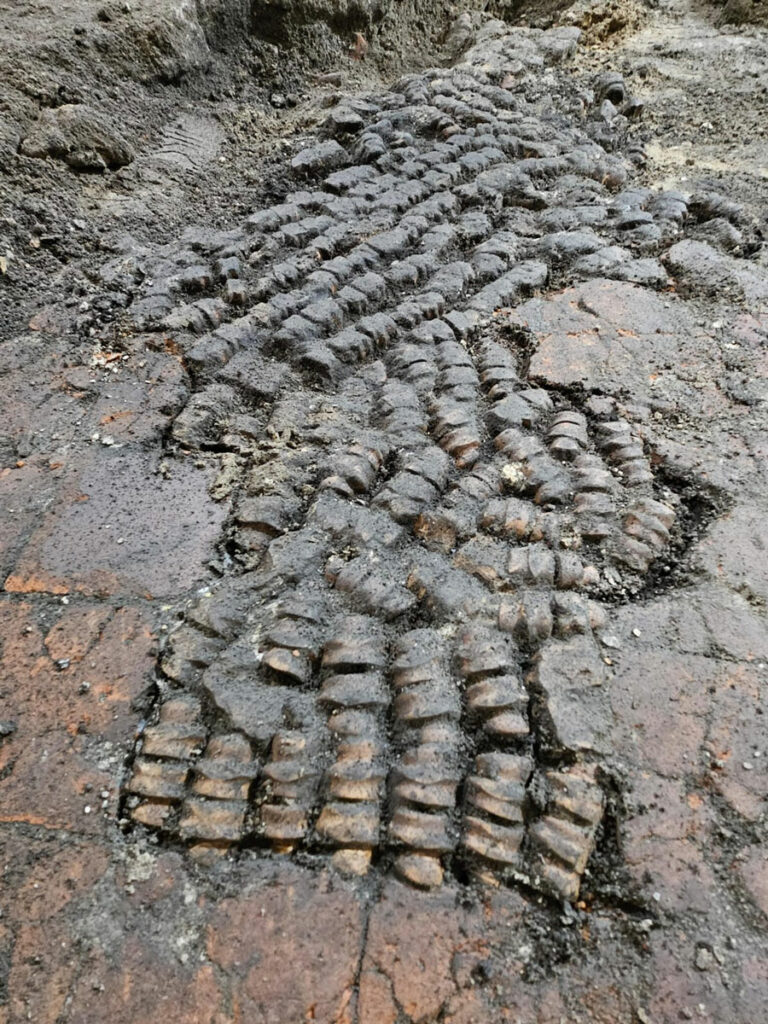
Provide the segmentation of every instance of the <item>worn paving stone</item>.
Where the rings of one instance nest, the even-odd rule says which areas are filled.
[[[362,909],[353,894],[334,884],[333,880],[288,868],[259,889],[220,901],[211,911],[207,927],[206,951],[210,961],[232,978],[233,999],[237,1009],[235,1019],[277,1024],[285,1020],[351,1021],[362,934]],[[299,970],[286,970],[287,965],[295,965]],[[318,933],[324,937],[322,943],[317,942]]]
[[[96,451],[64,476],[54,503],[28,541],[14,569],[5,580],[6,592],[66,594],[73,592],[103,596],[122,594],[146,597],[175,595],[191,587],[203,576],[226,513],[226,503],[214,504],[207,497],[207,489],[213,478],[211,472],[196,468],[190,459],[173,462],[167,478],[158,475],[158,458],[133,450]]]
[[[209,963],[188,970],[170,961],[162,962],[137,938],[131,938],[123,946],[119,963],[111,963],[97,954],[90,968],[76,986],[68,1009],[69,1019],[78,1024],[91,1024],[106,1018],[125,1024],[160,1024],[170,1017],[184,1024],[228,1024],[236,1019],[225,1007],[213,968]]]
[[[766,515],[754,506],[738,505],[723,516],[700,542],[694,555],[696,565],[708,575],[720,580],[749,599],[753,596],[762,601],[768,600],[768,567],[765,556],[768,539],[766,535]]]
[[[52,835],[38,839],[25,835],[12,836],[6,829],[0,842],[0,856],[4,890],[15,895],[12,901],[3,899],[4,936],[3,941],[4,962],[7,970],[7,1001],[3,1007],[9,1021],[36,1019],[47,1023],[57,1021],[65,1011],[72,986],[81,969],[77,938],[73,935],[72,922],[79,904],[104,875],[109,862],[109,852],[102,844],[89,840],[64,841]]]
[[[59,486],[60,468],[52,469],[48,458],[37,458],[31,461],[18,460],[22,465],[4,465],[0,472],[0,500],[4,513],[0,519],[0,571],[4,580],[14,567],[29,534],[33,530],[44,510],[55,495]]]
[[[514,320],[532,333],[536,346],[528,371],[533,380],[560,387],[582,386],[612,394],[625,388],[635,402],[672,402],[698,414],[712,416],[723,412],[727,406],[710,376],[719,359],[711,336],[699,327],[688,308],[676,298],[656,294],[633,284],[595,279],[549,297],[533,299],[517,308]]]
[[[110,610],[101,606],[60,606],[57,623],[46,633],[40,626],[35,605],[6,598],[3,603],[2,630],[4,676],[1,686],[4,711],[12,716],[13,730],[0,743],[0,820],[94,834],[112,831],[123,761],[135,722],[132,703],[147,686],[153,665],[155,640],[146,610],[128,606]]]
[[[457,905],[457,893],[448,889],[414,900],[409,889],[394,881],[388,883],[369,920],[365,956],[362,963],[362,971],[381,975],[389,980],[392,1001],[412,1021],[425,1021],[438,1016],[456,989],[456,981],[453,973],[456,957],[477,956],[487,947],[480,933],[479,912],[463,912]]]

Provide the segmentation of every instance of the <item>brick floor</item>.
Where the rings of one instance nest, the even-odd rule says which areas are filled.
[[[601,708],[599,779],[605,807],[577,899],[559,901],[522,871],[474,876],[460,859],[440,887],[428,892],[397,880],[391,846],[376,845],[367,877],[343,878],[311,843],[288,856],[254,830],[236,850],[196,861],[176,835],[130,828],[119,798],[145,717],[159,688],[171,688],[171,672],[157,680],[164,638],[186,614],[175,654],[180,686],[203,698],[202,717],[234,727],[194,673],[222,650],[239,595],[221,609],[189,608],[211,580],[231,574],[230,546],[280,537],[263,567],[302,583],[313,565],[315,536],[290,549],[293,518],[317,497],[314,475],[342,434],[360,426],[334,403],[345,384],[320,385],[313,375],[338,361],[305,320],[309,359],[268,372],[245,359],[228,379],[209,382],[230,356],[226,334],[201,358],[191,326],[181,339],[127,332],[120,352],[106,354],[88,340],[65,359],[59,333],[71,326],[72,315],[50,306],[33,317],[29,350],[6,354],[2,408],[10,441],[0,466],[0,661],[0,1024],[585,1024],[755,1024],[768,1019],[768,860],[766,854],[768,672],[765,423],[750,386],[765,368],[765,314],[728,307],[725,328],[712,326],[711,307],[694,307],[672,281],[658,290],[608,278],[563,285],[571,270],[552,262],[560,283],[500,314],[507,292],[489,296],[494,330],[520,333],[530,341],[530,365],[510,371],[512,397],[533,421],[537,400],[561,411],[573,395],[605,427],[609,413],[630,429],[657,496],[673,490],[680,522],[669,560],[605,599],[611,617],[604,629],[587,622],[550,674],[565,679],[585,634],[605,670],[557,721],[540,691],[525,692],[538,717],[529,750]],[[261,625],[245,619],[219,683],[233,682],[232,712],[261,728],[252,698]],[[286,517],[230,502],[224,465],[234,486],[257,498],[260,470],[276,488],[306,471],[306,480]],[[366,430],[378,429],[375,400],[386,370],[376,354],[344,399],[365,409]],[[474,366],[461,361],[472,348],[450,341],[456,363],[433,371],[477,391]],[[540,237],[531,221],[541,198],[520,185],[526,205],[507,204],[524,240]],[[354,547],[345,545],[316,575],[328,591]],[[231,396],[220,422],[199,400],[210,391]],[[582,753],[553,754],[555,740],[539,757],[538,772]],[[286,703],[275,717],[293,729],[305,709]],[[352,516],[372,461],[348,488]],[[728,378],[737,361],[748,381],[736,399]],[[362,594],[374,603],[391,581],[386,576]],[[510,493],[524,459],[504,466]],[[707,283],[694,265],[687,283],[694,291]],[[378,243],[400,257],[400,235]],[[331,301],[312,316],[342,317]],[[436,581],[429,601],[450,601]],[[465,292],[459,271],[445,288]],[[369,297],[357,292],[348,301],[365,309]],[[526,788],[528,812],[542,796]],[[316,448],[300,448],[303,429]],[[418,313],[397,307],[404,322]]]

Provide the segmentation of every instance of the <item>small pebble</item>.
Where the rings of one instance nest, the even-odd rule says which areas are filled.
[[[694,961],[696,968],[700,971],[704,972],[710,970],[714,965],[714,958],[712,952],[707,947],[699,946],[696,951]]]

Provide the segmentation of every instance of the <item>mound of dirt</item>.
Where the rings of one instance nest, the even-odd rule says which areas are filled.
[[[84,104],[66,104],[55,109],[44,109],[32,131],[21,143],[20,151],[27,156],[41,158],[51,157],[62,160],[75,170],[100,172],[109,169],[116,169],[131,162],[134,157],[133,150],[108,118]]]

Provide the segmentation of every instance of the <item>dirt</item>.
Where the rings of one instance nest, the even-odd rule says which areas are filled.
[[[767,188],[764,101],[768,80],[768,35],[742,11],[675,3],[477,4],[471,11],[440,3],[166,3],[1,4],[0,267],[2,405],[0,563],[3,581],[0,835],[5,892],[0,920],[0,1021],[361,1022],[758,1021],[768,1008],[765,833],[766,489]]]
[[[250,11],[241,3],[193,4],[182,0],[164,5],[80,3],[32,5],[22,13],[14,2],[0,9],[5,44],[0,62],[3,101],[0,119],[0,164],[5,172],[0,187],[4,217],[0,237],[4,261],[3,317],[9,330],[19,330],[39,307],[67,292],[70,303],[89,292],[89,277],[129,233],[141,243],[180,233],[192,210],[216,224],[226,224],[253,207],[264,193],[262,162],[268,152],[275,162],[289,147],[288,138],[313,125],[340,87],[352,91],[383,82],[381,76],[438,57],[447,23],[444,4],[397,5],[398,13],[353,6],[348,18],[334,5],[264,5]],[[85,150],[96,153],[94,160],[82,159],[73,116],[89,121]],[[364,60],[352,52],[359,29],[372,41]],[[97,149],[107,146],[108,175]],[[273,10],[281,10],[280,27],[275,28]],[[62,162],[78,173],[62,175]],[[57,133],[51,129],[61,119],[67,122]],[[283,34],[282,49],[271,38]],[[23,301],[33,290],[35,302]]]

